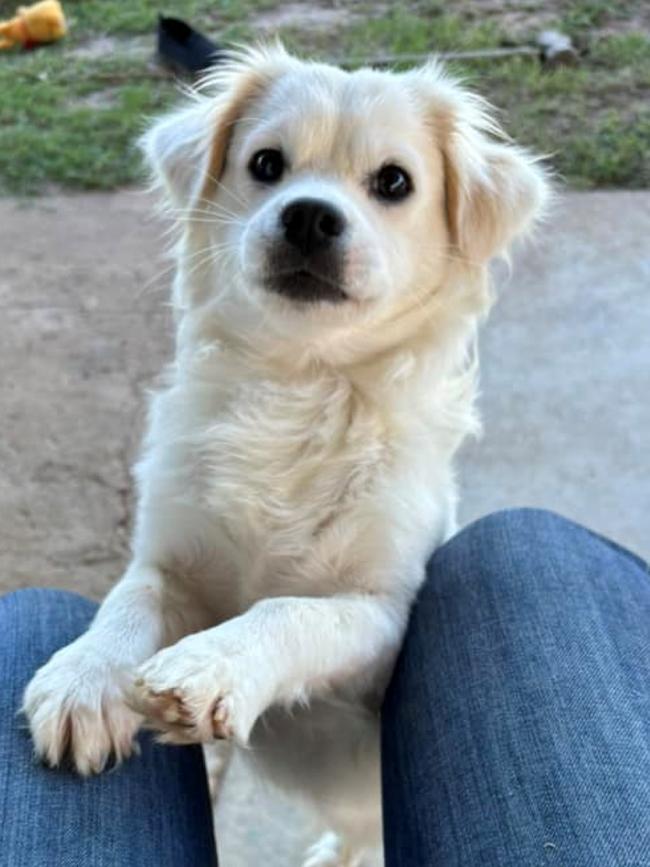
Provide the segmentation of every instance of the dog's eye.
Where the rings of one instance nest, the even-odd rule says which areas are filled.
[[[393,164],[387,164],[380,169],[376,174],[373,180],[372,187],[373,191],[377,197],[383,200],[393,202],[403,200],[412,192],[413,186],[410,176],[404,169],[397,165]]]
[[[283,155],[280,150],[268,148],[258,151],[253,155],[249,163],[249,170],[252,176],[258,181],[269,184],[277,182],[281,178],[285,168],[285,163]]]

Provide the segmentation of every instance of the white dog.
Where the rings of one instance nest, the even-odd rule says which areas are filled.
[[[305,865],[352,865],[379,858],[381,839],[377,713],[429,555],[454,532],[455,492],[452,458],[464,436],[476,427],[474,342],[477,324],[489,307],[487,261],[532,224],[547,196],[547,180],[535,159],[506,140],[482,100],[457,85],[434,63],[402,74],[365,69],[350,73],[323,64],[302,62],[278,47],[239,52],[212,73],[197,97],[152,127],[144,148],[182,230],[173,298],[177,324],[176,354],[164,387],[154,398],[142,457],[136,468],[139,498],[132,564],[104,602],[88,632],[38,670],[23,699],[38,754],[54,766],[67,754],[81,774],[101,771],[110,756],[126,757],[143,718],[176,744],[230,738],[272,778],[315,804],[329,833],[309,852]]]

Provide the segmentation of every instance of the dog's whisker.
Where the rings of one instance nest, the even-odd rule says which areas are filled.
[[[156,283],[171,272],[177,269],[178,263],[173,261],[147,280],[145,284],[138,291],[138,297],[141,297],[151,289],[154,283]],[[192,260],[202,254],[213,250],[215,245],[209,245],[208,247],[204,247],[197,251],[185,254],[185,260]]]
[[[137,291],[137,297],[141,297],[153,289],[155,284],[168,274],[176,270],[178,266],[177,262],[173,261],[148,279],[142,287]]]
[[[196,252],[191,256],[196,256],[202,253],[206,254],[201,258],[186,272],[185,276],[188,278],[194,274],[201,268],[207,265],[212,265],[216,263],[220,255],[228,252],[231,245],[226,243],[222,245],[214,245]]]
[[[219,201],[213,197],[209,198],[202,196],[196,200],[197,204],[212,208],[219,208],[226,209],[224,203]],[[208,176],[213,179],[218,189],[230,194],[231,196],[235,195],[227,185],[222,181],[215,181],[208,172]],[[247,203],[239,195],[235,200],[236,204],[247,208]]]
[[[234,218],[239,218],[239,215],[226,206],[221,202],[201,196],[190,205],[183,207],[169,207],[165,210],[167,214],[176,216],[185,214],[200,213],[224,213]],[[242,201],[236,204],[246,207],[246,203]],[[221,186],[228,192],[227,187]]]
[[[223,245],[218,245],[210,244],[202,247],[197,250],[188,253],[183,257],[184,261],[189,261],[194,259],[204,254],[213,252],[213,251],[221,246],[225,246],[228,242],[223,242]]]
[[[202,203],[203,209],[204,209],[210,212],[226,213],[230,216],[236,217],[240,216],[222,203],[217,201],[212,201],[206,200]]]
[[[179,209],[169,214],[175,218],[181,220],[195,216],[227,217],[233,222],[244,222],[242,217],[224,208],[216,207],[211,209],[205,208],[201,208],[191,207],[193,208]]]
[[[210,209],[205,207],[201,208],[195,207],[190,207],[182,209],[177,209],[170,213],[171,216],[181,218],[196,215],[212,215],[225,213],[224,211],[213,208]],[[229,216],[237,216],[233,214],[229,214]]]
[[[243,224],[243,221],[236,221],[229,218],[211,216],[213,217],[200,217],[194,218],[190,217],[182,218],[182,223],[185,225],[201,224],[206,225],[212,225],[218,227],[228,226],[232,227]]]
[[[227,185],[223,181],[216,178],[208,171],[207,175],[210,180],[215,184],[218,191],[223,192],[230,196],[236,205],[246,208],[248,206],[246,201],[238,194],[236,193]]]

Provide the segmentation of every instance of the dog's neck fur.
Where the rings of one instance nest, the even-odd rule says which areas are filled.
[[[232,330],[225,316],[203,304],[179,312],[176,356],[171,378],[182,388],[201,388],[220,393],[218,413],[237,412],[237,393],[268,384],[282,393],[300,389],[305,394],[324,395],[343,386],[349,394],[356,410],[387,423],[391,442],[421,444],[425,449],[434,448],[440,460],[450,461],[467,434],[478,433],[480,426],[474,405],[477,386],[475,343],[477,322],[490,303],[485,272],[468,274],[463,290],[454,282],[453,305],[447,286],[405,307],[373,328],[340,333],[325,340],[295,340],[290,344],[253,339]]]
[[[399,387],[409,369],[411,379],[417,379],[419,372],[426,376],[428,387],[464,366],[468,351],[475,337],[477,324],[485,317],[492,303],[486,266],[470,266],[458,259],[450,265],[440,285],[407,295],[402,303],[364,318],[354,317],[348,324],[344,319],[332,325],[311,330],[312,323],[327,316],[327,310],[304,311],[304,316],[293,310],[293,329],[290,333],[275,331],[272,321],[247,328],[233,326],[233,311],[229,309],[228,299],[214,292],[214,274],[209,267],[195,274],[189,288],[184,278],[176,282],[185,283],[182,299],[175,291],[173,301],[177,330],[176,350],[180,359],[193,361],[197,353],[241,362],[242,368],[263,378],[283,381],[311,376],[326,367],[360,385],[364,382],[380,385],[382,391],[393,382]]]

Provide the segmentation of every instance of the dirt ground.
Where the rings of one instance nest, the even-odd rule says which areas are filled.
[[[101,596],[127,559],[131,508],[129,469],[141,430],[146,387],[151,384],[169,354],[171,333],[162,279],[154,278],[164,267],[159,225],[148,219],[149,203],[137,194],[125,193],[113,196],[91,195],[37,200],[28,203],[0,202],[0,223],[5,252],[0,281],[2,320],[0,402],[2,413],[0,445],[2,563],[0,588],[39,584],[77,589],[93,597]]]
[[[170,274],[160,224],[151,215],[151,201],[140,193],[60,196],[26,202],[0,199],[0,233],[3,249],[0,284],[0,592],[31,585],[59,586],[99,599],[127,562],[133,503],[129,472],[142,428],[147,393],[171,350],[172,329],[166,300]],[[464,521],[508,504],[553,507],[650,557],[650,406],[648,402],[650,311],[650,192],[572,193],[561,200],[539,244],[519,252],[491,321],[483,333],[483,407],[486,435],[463,450],[461,516]],[[242,774],[231,778],[220,816],[219,833],[224,867],[287,867],[303,840],[303,820]]]

